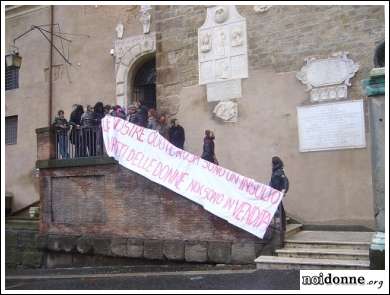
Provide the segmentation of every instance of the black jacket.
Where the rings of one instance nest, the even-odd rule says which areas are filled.
[[[96,126],[96,117],[94,112],[87,111],[87,112],[83,114],[81,121],[81,125],[84,127],[91,127]]]
[[[135,115],[135,119],[133,123],[143,127],[146,127],[148,122],[148,112],[146,107],[145,106],[141,106],[138,110],[136,114]]]
[[[183,127],[179,125],[176,125],[169,128],[168,135],[169,142],[170,142],[175,146],[181,149],[185,148],[184,147],[185,137],[185,132]]]
[[[79,112],[76,110],[72,111],[72,112],[70,116],[69,123],[73,125],[81,125],[81,118],[83,113]]]
[[[288,180],[288,179],[285,174],[283,168],[277,168],[273,170],[270,183],[270,186],[275,189],[281,191],[284,189],[286,193],[288,190],[288,185],[289,187]]]
[[[204,140],[203,148],[203,152],[201,158],[210,162],[214,163],[215,161],[215,145],[213,139],[208,137],[205,137]]]

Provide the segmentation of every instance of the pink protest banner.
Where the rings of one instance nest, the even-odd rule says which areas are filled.
[[[249,232],[258,237],[263,237],[282,198],[282,193],[266,185],[204,160],[197,156],[174,146],[170,143],[156,131],[140,127],[117,117],[105,116],[102,120],[102,128],[105,147],[108,155],[114,158],[123,166],[142,175],[147,178],[181,195],[202,206],[206,210],[236,226]]]

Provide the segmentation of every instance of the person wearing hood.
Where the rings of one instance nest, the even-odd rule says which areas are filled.
[[[201,158],[205,160],[213,163],[217,165],[219,164],[215,155],[215,146],[214,141],[215,137],[213,132],[209,130],[206,130],[205,133],[204,141],[203,146],[203,152]]]
[[[289,188],[289,181],[284,171],[284,165],[282,160],[277,155],[272,158],[272,171],[271,180],[269,185],[273,188],[282,192],[284,197],[287,192]],[[277,214],[279,215],[281,224],[281,229],[280,233],[281,237],[281,244],[284,240],[284,233],[286,229],[286,216],[284,208],[282,201],[281,201],[277,210]]]

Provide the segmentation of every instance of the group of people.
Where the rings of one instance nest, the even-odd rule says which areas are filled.
[[[132,104],[128,107],[127,112],[119,105],[114,106],[106,105],[104,106],[102,102],[97,102],[94,106],[88,105],[85,112],[82,105],[73,105],[73,109],[71,113],[69,121],[65,119],[63,110],[58,111],[58,115],[53,122],[56,129],[58,149],[62,159],[69,158],[68,147],[68,132],[70,129],[69,138],[70,142],[75,146],[75,157],[103,155],[104,147],[102,138],[101,121],[103,117],[107,115],[119,117],[132,123],[150,129],[156,130],[171,143],[180,149],[184,149],[185,135],[184,128],[178,124],[176,119],[171,119],[171,124],[168,128],[166,121],[166,116],[163,114],[158,115],[157,110],[141,105]],[[272,175],[269,185],[273,188],[283,192],[285,195],[289,188],[289,182],[284,172],[284,166],[282,160],[278,157],[272,157]],[[215,154],[215,134],[211,131],[206,129],[203,144],[203,150],[201,158],[218,165],[218,161]],[[277,211],[282,226],[281,233],[283,241],[286,227],[286,217],[282,202],[281,202]]]
[[[165,114],[158,114],[154,108],[149,108],[145,105],[131,104],[127,109],[127,113],[121,106],[117,105],[113,107],[106,106],[107,114],[115,117],[119,117],[134,124],[150,129],[155,130],[166,139],[175,146],[181,149],[184,149],[185,136],[185,132],[183,127],[177,123],[177,119],[172,119],[169,127],[167,123],[167,119]]]
[[[69,158],[69,140],[74,145],[75,157],[95,156],[103,154],[103,145],[102,132],[100,127],[102,118],[106,115],[105,108],[102,102],[97,102],[94,106],[88,105],[85,112],[83,106],[78,104],[73,105],[73,109],[70,116],[69,121],[65,119],[65,114],[63,110],[59,110],[53,124],[56,130],[57,144],[58,148],[57,157],[61,156],[62,160]]]
[[[58,151],[57,156],[63,159],[69,158],[69,151],[70,147],[69,142],[74,145],[75,157],[80,157],[102,155],[104,148],[102,137],[102,132],[100,127],[102,118],[107,115],[117,117],[146,128],[158,131],[166,139],[175,146],[184,150],[185,136],[185,132],[183,127],[177,123],[177,119],[172,119],[168,127],[166,114],[158,114],[156,110],[152,108],[148,108],[144,105],[131,104],[126,110],[119,105],[113,106],[105,105],[101,102],[97,102],[94,106],[87,105],[85,112],[83,106],[78,104],[73,105],[73,109],[71,113],[69,121],[65,119],[65,115],[63,110],[59,110],[53,124],[56,130]],[[215,155],[214,133],[210,130],[206,130],[203,145],[203,152],[201,158],[218,165],[217,159]]]
[[[95,156],[103,154],[104,148],[102,137],[102,132],[100,127],[102,118],[107,115],[118,117],[137,125],[158,131],[161,135],[178,148],[184,149],[185,135],[184,128],[178,124],[176,119],[172,119],[169,127],[167,123],[166,116],[163,114],[158,115],[157,111],[152,108],[148,109],[145,105],[140,105],[134,104],[129,106],[127,110],[118,105],[115,106],[105,105],[101,102],[97,102],[94,106],[87,105],[85,112],[83,106],[78,104],[73,105],[73,109],[68,122],[65,117],[64,110],[59,110],[53,124],[56,130],[57,142],[57,157],[64,159],[69,158],[70,142],[74,147],[74,151],[75,157]]]

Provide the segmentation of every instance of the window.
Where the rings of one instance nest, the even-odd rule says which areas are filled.
[[[5,90],[10,90],[14,89],[19,88],[19,82],[18,84],[19,76],[19,68],[17,67],[6,67],[5,84]]]
[[[18,116],[9,116],[5,118],[5,144],[10,145],[16,144],[17,142],[17,130]]]

